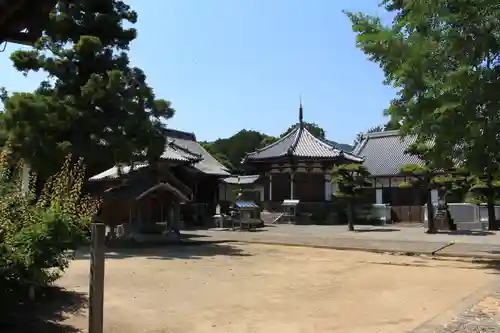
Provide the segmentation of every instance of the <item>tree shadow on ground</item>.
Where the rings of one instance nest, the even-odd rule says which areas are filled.
[[[380,233],[387,232],[396,232],[401,231],[401,229],[393,228],[370,228],[362,229],[364,228],[359,228],[354,230],[354,232],[359,233],[378,232],[382,232]]]
[[[202,238],[206,238],[211,236],[199,234],[183,233],[181,233],[180,238],[181,239],[189,239]]]
[[[485,270],[487,274],[500,274],[500,259],[491,259],[469,258],[445,257],[431,257],[425,256],[421,257],[417,256],[410,262],[383,262],[367,261],[367,263],[376,265],[387,266],[415,267],[424,268],[433,268],[437,267],[433,262],[436,261],[440,262],[439,267],[447,267],[456,269],[473,270]],[[456,262],[471,263],[475,265],[460,266],[456,266]]]
[[[208,241],[183,240],[173,243],[130,243],[119,246],[106,248],[106,260],[123,259],[134,257],[144,257],[148,259],[174,260],[177,259],[200,259],[205,257],[222,256],[245,257],[253,255],[234,245],[235,241]],[[87,252],[81,253],[80,252],[75,255],[75,259],[89,259],[91,255]]]
[[[26,333],[30,332],[37,333],[68,333],[79,332],[82,331],[72,326],[61,323],[70,316],[81,312],[87,306],[87,298],[85,294],[67,290],[57,287],[50,287],[43,290],[39,290],[35,302],[24,302],[19,304],[14,308],[7,309],[0,314],[0,331],[3,333]]]
[[[496,233],[489,231],[484,231],[464,230],[456,230],[454,231],[438,231],[437,234],[441,234],[458,236],[462,235],[467,236],[481,236],[496,235]]]

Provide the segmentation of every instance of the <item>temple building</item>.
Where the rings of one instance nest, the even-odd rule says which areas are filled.
[[[146,229],[154,228],[158,224],[183,221],[188,225],[204,225],[214,213],[218,198],[218,185],[221,178],[229,176],[229,172],[197,142],[194,134],[168,129],[167,134],[167,142],[164,151],[156,165],[152,166],[146,162],[136,163],[132,166],[115,166],[89,179],[89,185],[93,194],[103,199],[101,218],[109,225],[128,224],[134,232],[140,232]]]
[[[361,156],[365,159],[363,164],[370,174],[375,191],[373,198],[373,203],[391,205],[391,219],[396,222],[402,221],[419,223],[423,221],[424,211],[423,206],[426,202],[427,192],[423,189],[412,187],[401,187],[400,183],[409,181],[412,177],[402,174],[399,170],[404,166],[410,164],[423,166],[425,162],[416,156],[407,153],[408,149],[416,142],[416,137],[412,135],[406,136],[402,136],[398,130],[368,133],[363,134],[363,138],[353,151],[357,155]],[[432,189],[431,194],[433,203],[437,201],[437,191]]]
[[[330,173],[334,165],[346,163],[363,163],[363,158],[337,148],[328,142],[313,135],[306,127],[303,121],[303,110],[302,103],[300,103],[299,112],[299,122],[295,128],[277,141],[263,148],[246,155],[244,162],[251,167],[264,178],[264,200],[271,208],[287,199],[299,200],[302,205],[309,203],[328,202],[332,201],[333,188]]]

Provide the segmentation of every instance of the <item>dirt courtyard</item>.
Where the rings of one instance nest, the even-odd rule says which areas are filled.
[[[397,256],[357,252],[278,246],[256,245],[215,244],[199,246],[170,247],[148,250],[136,250],[132,253],[110,253],[106,264],[105,305],[105,332],[136,333],[142,332],[205,333],[213,332],[262,333],[307,333],[311,332],[390,333],[408,332],[437,316],[459,305],[467,297],[485,288],[497,278],[493,271],[479,264],[449,260],[435,260],[419,257]],[[79,292],[88,292],[88,258],[80,258],[74,262],[59,283],[62,287]],[[83,329],[87,326],[86,311],[67,318],[64,323]]]

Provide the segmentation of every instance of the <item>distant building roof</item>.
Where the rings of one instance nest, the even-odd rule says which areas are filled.
[[[228,184],[252,184],[256,182],[260,177],[259,175],[244,175],[242,176],[233,176],[222,179],[222,181]]]
[[[264,161],[287,156],[309,159],[331,160],[339,158],[343,158],[355,162],[363,162],[362,158],[351,153],[349,153],[337,148],[331,142],[316,137],[305,127],[303,120],[303,110],[301,101],[299,108],[299,124],[289,133],[275,142],[261,149],[246,155],[245,160],[253,162]]]
[[[127,174],[134,170],[137,170],[145,167],[148,166],[148,163],[136,163],[132,166],[134,167],[128,166],[122,166],[120,171],[118,166],[115,166],[105,171],[93,176],[88,179],[91,181],[95,181],[107,179],[114,179],[118,178],[120,174]]]
[[[423,165],[423,161],[416,156],[406,153],[407,149],[416,142],[416,136],[403,136],[397,131],[390,131],[369,133],[365,133],[362,140],[356,147],[353,153],[364,158],[364,165],[372,176],[390,176],[400,174],[400,168],[405,165],[412,164]]]
[[[167,138],[173,141],[177,145],[184,148],[193,153],[200,155],[202,158],[200,161],[194,164],[194,167],[200,171],[206,174],[218,175],[223,176],[229,176],[230,174],[226,167],[225,167],[220,163],[207,151],[197,142],[194,133],[190,133],[169,129],[167,131]]]
[[[289,133],[275,142],[261,149],[246,155],[245,160],[254,162],[270,160],[277,158],[288,156],[310,159],[314,159],[331,160],[339,158],[343,158],[355,162],[363,162],[362,158],[351,153],[349,153],[337,148],[331,142],[316,137],[308,130],[303,121],[303,112],[302,103],[300,103],[299,110],[299,124]]]
[[[180,146],[173,141],[169,139],[164,151],[160,157],[160,158],[164,160],[188,163],[195,163],[201,160],[202,156],[194,153]],[[138,163],[134,163],[133,167],[129,166],[122,166],[120,171],[118,166],[115,166],[105,171],[90,178],[91,181],[106,179],[113,179],[118,178],[120,174],[127,174],[133,170],[137,170],[144,167],[148,166],[148,162],[140,162]]]
[[[251,161],[267,160],[286,156],[290,156],[313,159],[334,159],[342,157],[354,162],[363,162],[362,158],[351,153],[346,152],[323,140],[314,136],[303,124],[299,124],[289,133],[275,142],[263,148],[251,153],[247,154],[246,160]]]
[[[167,144],[161,158],[167,160],[188,163],[192,163],[195,168],[206,174],[225,176],[231,175],[226,168],[221,164],[197,142],[195,135],[191,133],[168,129],[167,132]],[[88,179],[94,181],[98,180],[118,178],[119,174],[118,167],[115,166],[105,171]],[[132,170],[134,170],[148,166],[147,162],[135,163]],[[128,174],[131,170],[130,165],[121,167],[121,174]]]

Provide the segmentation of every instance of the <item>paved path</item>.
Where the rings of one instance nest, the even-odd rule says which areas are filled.
[[[492,259],[500,259],[500,235],[496,233],[488,234],[443,234],[431,235],[425,234],[423,228],[371,227],[358,227],[358,231],[353,233],[346,230],[346,226],[311,226],[277,225],[267,227],[256,232],[220,230],[208,230],[187,232],[190,234],[207,237],[211,240],[224,241],[222,240],[232,241],[289,245],[320,247],[349,250],[362,250],[374,252],[397,252],[456,257],[472,257]]]
[[[493,283],[489,284],[478,290],[448,310],[438,315],[422,325],[411,331],[411,333],[500,333],[500,291],[497,280]]]
[[[500,306],[500,290],[487,296],[471,307],[463,312],[439,331],[435,331],[437,333],[500,333],[500,314],[498,310]]]

